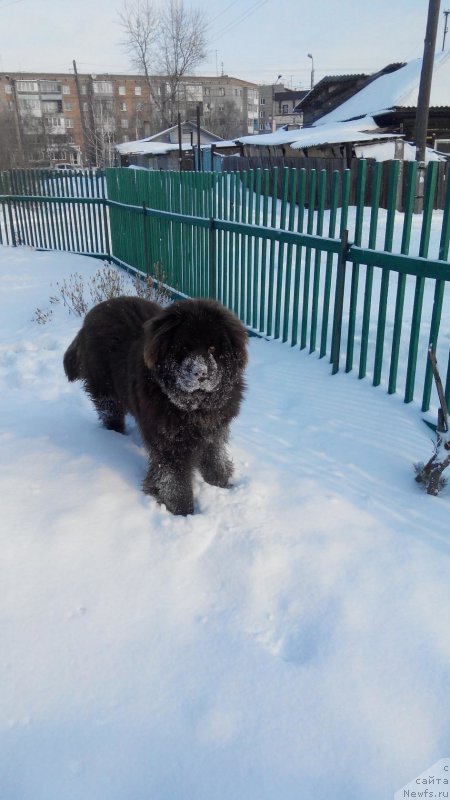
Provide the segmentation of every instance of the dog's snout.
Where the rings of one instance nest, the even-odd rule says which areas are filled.
[[[204,392],[210,392],[214,390],[219,380],[217,364],[211,354],[206,358],[201,354],[193,354],[184,358],[177,376],[176,382],[180,389],[186,392],[193,392],[201,388]]]
[[[207,375],[208,370],[207,365],[204,361],[197,360],[193,365],[192,372],[193,377],[194,377],[201,381],[205,379]]]

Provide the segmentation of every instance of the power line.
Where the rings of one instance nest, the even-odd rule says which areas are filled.
[[[0,10],[2,10],[7,7],[12,5],[17,4],[24,1],[25,0],[12,0],[12,2],[9,2],[4,5],[0,5]]]
[[[220,17],[225,13],[234,5],[241,0],[232,0],[232,2],[224,8],[214,17],[209,21],[208,26],[209,27]]]
[[[251,8],[244,11],[238,16],[232,20],[223,28],[218,32],[216,37],[211,41],[216,41],[220,37],[234,29],[238,25],[252,15],[266,4],[269,0],[258,0]]]

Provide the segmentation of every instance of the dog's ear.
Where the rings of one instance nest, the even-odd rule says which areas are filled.
[[[247,350],[248,344],[248,334],[242,322],[236,317],[230,313],[228,313],[228,322],[227,331],[232,351],[236,360],[239,369],[243,370],[247,364],[248,358],[248,354]]]
[[[143,327],[144,331],[144,347],[143,351],[144,361],[148,369],[152,369],[155,368],[158,360],[159,352],[160,338],[157,334],[160,323],[160,318],[158,317],[144,323]]]
[[[169,310],[165,310],[156,317],[144,323],[143,327],[144,331],[144,347],[143,351],[144,361],[147,367],[151,369],[155,368],[159,360],[165,357],[169,348],[171,340],[171,333],[178,323],[177,319],[171,314]]]

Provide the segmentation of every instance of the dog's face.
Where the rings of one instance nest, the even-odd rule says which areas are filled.
[[[247,360],[246,344],[247,336],[244,326],[234,315],[219,304],[209,300],[188,300],[175,303],[162,311],[160,315],[144,325],[145,333],[144,358],[147,367],[152,370],[158,384],[174,405],[184,410],[194,410],[201,407],[208,408],[227,399],[234,384],[240,376]]]

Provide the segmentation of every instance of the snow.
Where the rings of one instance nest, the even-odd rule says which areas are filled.
[[[357,144],[355,147],[355,153],[358,158],[370,159],[371,158],[377,161],[387,161],[395,159],[395,141],[385,141],[383,142]],[[407,161],[413,161],[416,157],[416,146],[404,141],[403,148],[403,156],[402,160]],[[445,161],[446,157],[442,155],[430,148],[426,148],[425,155],[425,163],[429,163],[429,161]]]
[[[299,137],[302,131],[302,128],[287,130],[282,128],[272,133],[260,134],[256,134],[240,137],[235,141],[247,144],[262,146],[275,146],[283,144],[289,144],[296,141]]]
[[[291,149],[299,149],[329,144],[349,142],[371,142],[375,140],[392,139],[394,134],[380,133],[378,128],[371,117],[365,117],[356,121],[331,125],[318,125],[303,129],[295,142],[291,144]]]
[[[116,145],[115,148],[121,155],[134,154],[159,155],[179,150],[179,144],[177,143],[173,144],[169,143],[144,140],[137,140]],[[192,144],[183,141],[180,148],[185,151],[192,149]]]
[[[125,437],[101,428],[81,385],[66,382],[61,356],[81,324],[59,304],[45,326],[33,321],[36,308],[47,309],[56,285],[75,271],[89,277],[99,269],[98,261],[80,256],[2,247],[0,253],[1,554],[2,558],[0,693],[2,800],[126,800],[137,798],[216,800],[327,800],[381,800],[450,752],[448,701],[450,584],[450,489],[431,499],[414,484],[412,462],[430,457],[433,443],[416,404],[407,405],[349,374],[331,376],[328,362],[276,342],[251,338],[246,399],[232,430],[231,449],[237,470],[233,488],[227,491],[196,482],[196,515],[176,519],[140,491],[146,458],[133,420]]]
[[[242,137],[235,141],[258,146],[278,146],[289,143],[293,150],[323,145],[351,141],[370,141],[387,138],[392,140],[392,134],[380,133],[378,127],[372,118],[368,116],[354,121],[329,125],[311,126],[306,128],[289,130],[280,129],[272,133],[254,135]]]

